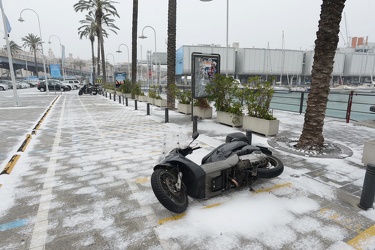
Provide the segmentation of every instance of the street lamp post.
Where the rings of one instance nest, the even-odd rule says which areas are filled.
[[[108,53],[106,56],[107,61],[109,59],[107,59],[109,54],[110,56],[111,54],[113,61],[113,77],[114,77],[115,63],[115,59],[113,54],[112,53]]]
[[[226,76],[228,76],[228,38],[229,22],[229,0],[227,0],[226,13]],[[199,0],[203,2],[209,2],[213,0],[211,0]]]
[[[144,35],[144,32],[145,28],[150,28],[154,31],[155,41],[155,50],[154,63],[157,69],[157,61],[156,59],[157,55],[156,40],[156,33],[155,29],[151,26],[145,26],[142,30],[142,35],[138,37],[140,38],[143,39],[145,39],[148,37]],[[158,77],[157,80],[158,82]]]
[[[63,54],[63,44],[62,46],[61,41],[59,37],[60,36],[55,35],[51,35],[49,38],[49,39],[48,43],[51,44],[51,39],[52,37],[56,37],[59,41],[60,47],[61,60],[62,74],[63,80],[65,80],[64,67],[64,63],[63,59],[64,61]]]
[[[118,50],[115,52],[119,53],[123,52],[120,50],[120,48],[122,45],[126,46],[127,50],[128,62],[128,77],[130,77],[130,67],[129,52],[129,47],[125,44],[121,44],[118,46]]]
[[[2,2],[2,0],[0,0],[0,5],[3,23],[4,31],[4,38],[6,39],[6,43],[8,55],[9,65],[9,69],[10,71],[13,88],[14,100],[14,104],[15,106],[19,106],[21,105],[17,91],[16,85],[15,76],[13,65],[13,61],[11,53],[9,41],[8,36],[8,31],[9,27],[7,27],[6,22],[6,18],[3,7]]]
[[[46,65],[45,60],[43,48],[43,42],[41,29],[39,16],[37,12],[32,9],[28,8],[25,9],[24,9],[20,12],[20,16],[18,20],[18,21],[22,22],[25,20],[22,17],[22,15],[23,11],[28,10],[34,12],[37,16],[38,20],[39,30],[41,41],[41,48],[43,64],[44,72],[45,81],[46,89],[47,96],[49,93],[49,91],[47,79]]]

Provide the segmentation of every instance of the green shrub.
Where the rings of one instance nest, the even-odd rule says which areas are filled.
[[[276,119],[271,113],[269,109],[274,90],[270,81],[263,81],[258,77],[253,77],[248,80],[249,86],[246,86],[244,90],[244,101],[247,108],[247,115],[250,116],[264,119],[269,120],[274,120]]]
[[[242,107],[241,103],[242,95],[242,89],[239,88],[237,83],[233,77],[229,77],[218,74],[216,74],[211,82],[207,83],[205,90],[209,97],[208,98],[209,101],[214,101],[215,103],[216,110],[219,111],[229,112],[238,115],[242,115]]]
[[[176,90],[176,96],[178,100],[179,103],[184,104],[191,104],[192,98],[192,94],[191,90],[184,91],[177,89]]]

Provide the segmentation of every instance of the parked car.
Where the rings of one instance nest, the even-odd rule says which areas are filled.
[[[0,83],[0,91],[4,91],[8,89],[8,85],[3,83]]]
[[[62,81],[62,82],[67,84],[73,87],[72,88],[72,89],[76,89],[80,88],[81,84],[80,81],[79,81],[75,79],[69,79]]]
[[[56,80],[47,80],[48,84],[48,89],[51,91],[60,91],[64,92],[65,91],[69,91],[70,89],[69,87],[60,83],[60,81]],[[45,81],[40,81],[37,87],[37,89],[41,91],[41,92],[45,92],[46,90],[46,86]]]
[[[17,87],[17,88],[22,89],[26,88],[30,88],[30,85],[28,83],[21,81],[16,81]]]

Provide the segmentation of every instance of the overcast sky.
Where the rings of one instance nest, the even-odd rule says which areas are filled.
[[[321,0],[264,0],[260,1],[238,0],[229,0],[229,43],[238,42],[242,48],[267,48],[268,42],[271,49],[281,49],[284,34],[284,49],[313,49],[319,19]],[[20,23],[18,19],[22,10],[26,8],[32,8],[39,16],[45,52],[51,48],[56,56],[60,57],[59,41],[54,35],[58,36],[66,49],[66,56],[71,53],[75,57],[83,59],[91,59],[90,40],[80,40],[77,33],[79,21],[85,18],[85,13],[75,13],[72,6],[79,0],[3,0],[4,9],[12,28],[9,38],[22,46],[21,38],[32,32],[39,36],[38,19],[36,14],[31,11],[23,10],[22,17],[26,22]],[[198,0],[177,0],[177,49],[183,45],[212,44],[219,44],[225,47],[226,37],[226,0],[214,0],[210,2],[202,2]],[[373,26],[375,22],[375,2],[371,0],[348,0],[344,9],[345,15],[341,23],[341,32],[339,46],[344,46],[345,42],[343,38],[357,36],[364,37],[368,36],[370,42],[375,42],[375,30]],[[152,26],[156,32],[156,52],[166,52],[168,0],[139,0],[138,36],[142,35],[142,29],[146,26]],[[121,46],[122,54],[116,53],[120,44],[125,43],[131,48],[132,8],[132,0],[118,0],[116,7],[121,17],[116,20],[116,24],[120,29],[117,34],[110,34],[109,38],[105,40],[105,52],[110,62],[114,59],[108,53],[114,54],[115,63],[127,61],[127,51],[125,46]],[[155,37],[152,28],[145,28],[144,33],[148,38],[138,40],[138,58],[141,59],[141,45],[142,47],[142,58],[145,59],[147,50],[155,51]],[[50,37],[52,44],[47,44]]]

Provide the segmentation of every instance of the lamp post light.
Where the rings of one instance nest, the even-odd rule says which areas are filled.
[[[228,76],[228,33],[229,27],[228,29],[229,23],[229,0],[227,0],[226,13],[226,76]],[[213,0],[211,0],[199,0],[203,2],[209,2]]]
[[[107,59],[109,54],[110,56],[111,54],[113,61],[113,77],[114,77],[115,63],[115,59],[113,54],[112,53],[108,53],[106,56],[106,60],[109,60]]]
[[[119,53],[123,53],[122,52],[120,49],[120,48],[122,45],[126,46],[127,50],[128,62],[128,77],[130,77],[130,67],[129,52],[129,47],[125,44],[121,44],[118,46],[118,50],[115,52]]]
[[[49,39],[48,43],[51,44],[51,39],[52,37],[56,37],[59,41],[60,47],[61,60],[62,74],[63,80],[65,80],[64,67],[64,63],[63,59],[64,61],[63,54],[63,44],[62,46],[61,41],[59,37],[60,36],[55,35],[51,35],[49,38]]]
[[[27,11],[26,10],[34,12],[37,16],[39,28],[40,37],[42,42],[41,43],[41,50],[43,63],[44,73],[46,89],[47,96],[49,93],[49,91],[47,79],[47,75],[45,59],[43,49],[43,42],[41,29],[39,16],[37,12],[32,9],[28,8],[25,8],[27,9],[23,9],[20,13],[20,16],[18,20],[18,21],[22,22],[25,21],[22,17],[22,15],[23,11]]]
[[[155,41],[155,50],[154,63],[157,69],[157,63],[156,56],[157,58],[156,54],[157,56],[156,40],[156,33],[155,29],[151,26],[145,26],[142,30],[142,35],[138,37],[140,38],[143,39],[145,39],[148,37],[144,35],[144,31],[146,28],[150,28],[154,31]],[[157,80],[158,82],[158,79]]]

